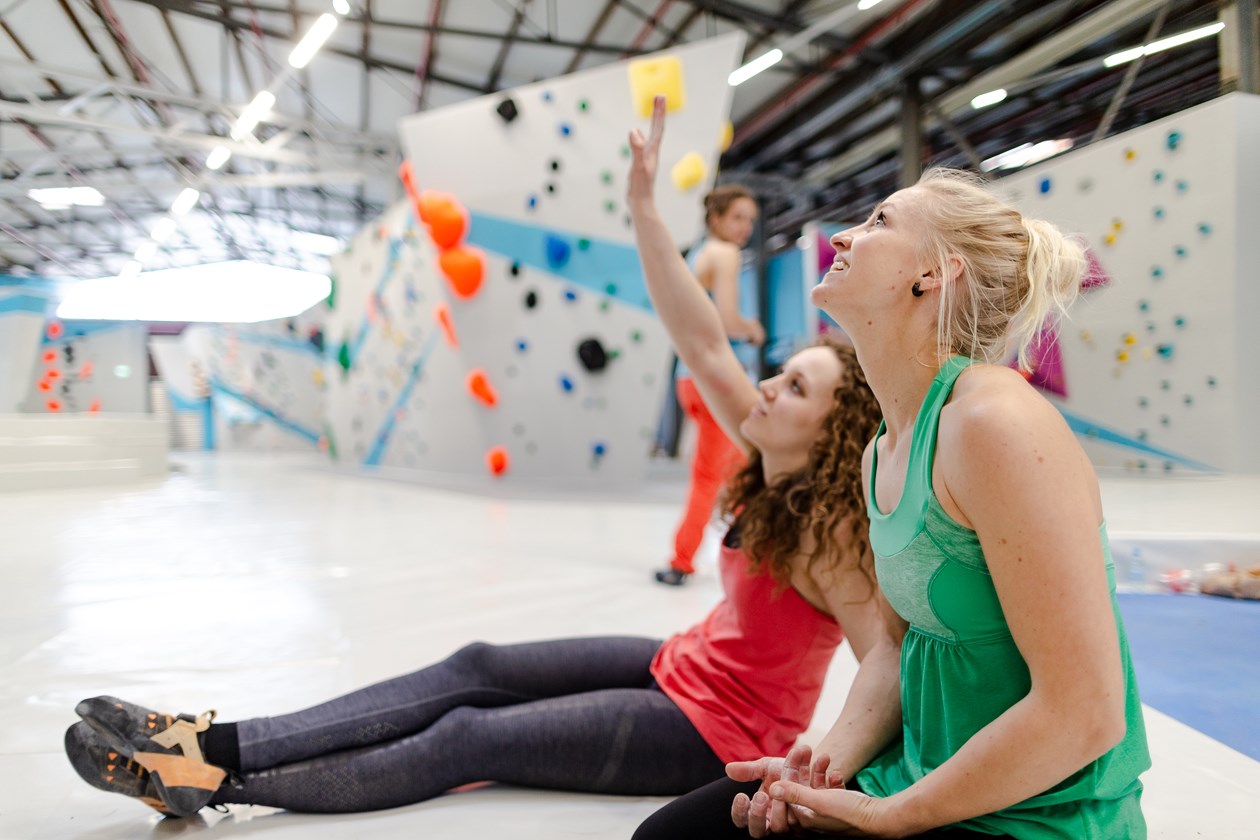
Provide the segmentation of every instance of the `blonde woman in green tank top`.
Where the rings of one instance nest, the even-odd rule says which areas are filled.
[[[1022,217],[964,173],[937,170],[879,204],[864,223],[834,236],[835,263],[811,296],[849,335],[886,420],[865,453],[863,471],[879,587],[892,607],[880,645],[868,653],[862,669],[876,668],[900,690],[882,713],[852,693],[836,725],[814,750],[799,746],[785,759],[729,765],[731,779],[763,783],[755,796],[735,796],[734,822],[757,838],[791,828],[862,837],[1001,835],[1019,838],[1145,838],[1139,776],[1150,764],[1128,645],[1114,596],[1115,584],[1098,485],[1092,466],[1058,411],[1004,361],[1013,350],[1022,364],[1042,326],[1065,309],[1077,292],[1084,268],[1083,250],[1047,223]]]

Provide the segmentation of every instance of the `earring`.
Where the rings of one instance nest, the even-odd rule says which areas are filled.
[[[912,292],[913,296],[917,297],[921,297],[926,293],[920,287],[920,282],[916,281],[912,287]]]

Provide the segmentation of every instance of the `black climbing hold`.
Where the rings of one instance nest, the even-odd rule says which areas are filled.
[[[551,159],[549,162],[549,167],[551,171],[555,172],[559,172],[561,168],[561,163],[559,159]]]
[[[535,291],[531,290],[526,295],[524,301],[526,308],[532,309],[536,307],[538,303],[538,297]]]
[[[519,112],[514,99],[509,97],[502,100],[495,109],[497,114],[503,119],[505,123],[510,123],[518,116]]]
[[[597,372],[603,370],[608,364],[609,356],[599,339],[591,338],[582,341],[578,346],[577,353],[579,360],[585,369],[590,372]]]
[[[520,275],[521,269],[521,265],[519,261],[513,261],[509,268],[509,272],[511,276],[516,277]]]

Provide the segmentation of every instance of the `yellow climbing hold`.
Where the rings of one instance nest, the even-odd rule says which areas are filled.
[[[733,125],[730,121],[726,121],[722,127],[721,134],[719,140],[719,149],[720,153],[724,153],[730,148],[734,135],[734,130]]]
[[[1137,340],[1136,336],[1132,333],[1127,333],[1124,337],[1124,343],[1131,346],[1135,344]]]
[[[676,56],[667,56],[653,59],[634,59],[627,64],[632,98],[636,112],[642,117],[646,118],[652,115],[654,96],[661,95],[666,98],[666,111],[671,112],[683,109],[685,102],[682,63]]]
[[[684,192],[693,188],[705,180],[707,175],[707,168],[704,160],[697,152],[689,152],[680,159],[671,169],[671,177],[677,189]]]

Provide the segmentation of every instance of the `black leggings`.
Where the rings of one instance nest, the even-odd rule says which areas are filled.
[[[242,782],[225,784],[210,802],[259,804],[305,812],[369,811],[415,803],[471,782],[494,781],[538,788],[629,795],[679,795],[723,775],[723,765],[679,708],[655,686],[648,667],[661,642],[637,637],[563,640],[510,646],[472,644],[434,666],[372,686],[300,712],[237,723]]]
[[[667,804],[642,823],[631,840],[749,840],[748,830],[735,827],[731,817],[732,802],[736,794],[743,792],[751,798],[760,788],[759,782],[736,782],[726,778],[721,778]],[[972,838],[991,840],[1001,840],[993,835],[962,830],[941,829],[918,835],[910,840],[968,840]],[[792,836],[807,838],[833,836],[810,832]]]

